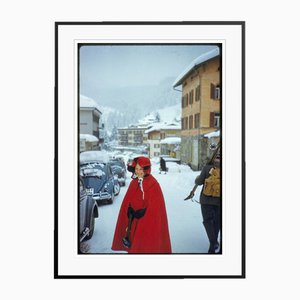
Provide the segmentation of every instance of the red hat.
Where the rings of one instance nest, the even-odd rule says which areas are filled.
[[[145,174],[150,174],[151,170],[151,163],[149,158],[147,157],[142,156],[134,158],[130,166],[129,164],[127,170],[133,173],[135,172],[135,168],[138,163],[143,169]]]

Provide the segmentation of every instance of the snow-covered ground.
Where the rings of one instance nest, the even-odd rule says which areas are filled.
[[[184,201],[184,199],[189,193],[193,187],[195,178],[199,173],[191,170],[187,165],[179,165],[174,162],[167,162],[167,166],[169,170],[167,174],[159,174],[159,161],[156,159],[152,159],[152,175],[157,179],[161,186],[163,192],[166,205],[172,248],[172,253],[207,253],[208,247],[208,240],[202,222],[201,210],[199,203],[190,200]],[[119,209],[131,179],[130,176],[132,174],[127,172],[127,179],[126,186],[121,188],[120,194],[116,196],[113,204],[99,206],[99,217],[96,221],[94,234],[92,238],[82,244],[82,250],[88,253],[119,253],[111,250],[111,246]],[[199,201],[201,187],[198,188],[193,199]]]

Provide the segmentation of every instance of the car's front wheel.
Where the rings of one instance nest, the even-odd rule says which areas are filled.
[[[116,197],[120,192],[120,185],[117,181],[117,183],[115,183],[114,188],[114,193]]]

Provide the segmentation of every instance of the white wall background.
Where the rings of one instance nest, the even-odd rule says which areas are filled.
[[[126,299],[132,297],[126,292],[132,284],[137,290],[135,294],[145,293],[143,299],[152,299],[157,296],[171,298],[176,296],[183,299],[187,296],[216,299],[243,299],[264,298],[295,299],[299,293],[295,271],[299,270],[298,205],[298,174],[292,175],[299,167],[295,137],[298,129],[297,90],[299,75],[299,23],[297,1],[248,3],[234,0],[225,1],[217,0],[213,2],[195,0],[177,1],[66,1],[18,1],[5,2],[0,11],[1,34],[0,63],[2,106],[0,114],[2,144],[10,147],[1,147],[2,160],[1,213],[0,217],[2,233],[1,248],[2,294],[8,299],[52,299],[66,297],[74,299],[97,298],[112,295]],[[130,281],[126,280],[53,280],[53,265],[54,189],[53,185],[54,127],[54,21],[188,21],[246,21],[246,181],[247,263],[246,268],[247,279],[149,280]],[[37,166],[44,169],[43,176],[36,176]],[[286,189],[287,185],[296,189]]]

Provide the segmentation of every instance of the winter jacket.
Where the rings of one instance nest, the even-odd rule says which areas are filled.
[[[160,160],[160,167],[162,171],[166,171],[166,162],[162,157]]]
[[[171,253],[171,247],[166,210],[165,205],[164,198],[159,184],[153,176],[150,174],[143,178],[141,189],[137,178],[132,179],[125,196],[121,205],[113,239],[112,250],[121,250],[126,251],[129,253]],[[130,207],[135,211],[142,209],[146,209],[144,215],[140,218],[134,218],[132,222],[131,231],[129,239],[132,247],[128,248],[123,245],[122,240],[126,235],[126,229],[128,225],[128,208]]]
[[[217,197],[207,196],[203,194],[203,187],[200,196],[200,204],[203,205],[208,205],[206,204],[220,206],[221,202],[221,197]],[[197,176],[195,180],[195,184],[199,185],[203,185],[206,178],[207,178],[210,176],[209,171],[215,166],[213,165],[205,165],[202,170],[199,176]]]

